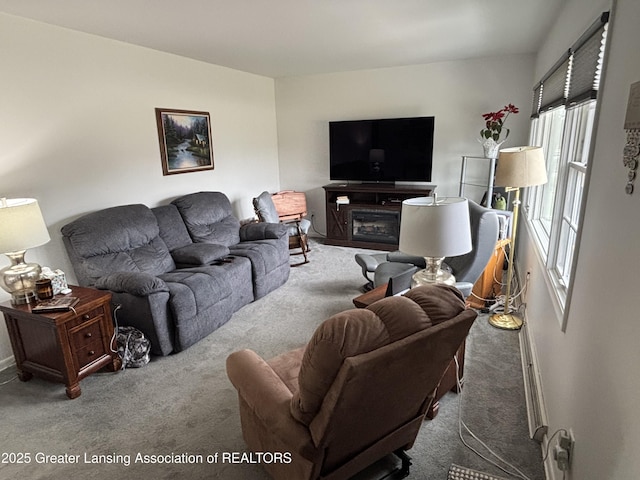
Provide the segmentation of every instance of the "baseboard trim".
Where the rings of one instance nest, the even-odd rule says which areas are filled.
[[[546,412],[543,395],[540,386],[540,379],[538,367],[537,357],[534,344],[531,340],[527,322],[525,321],[519,335],[524,383],[529,429],[531,438],[541,443],[548,431],[548,418]]]
[[[0,361],[0,372],[12,367],[15,367],[15,358],[12,356]]]

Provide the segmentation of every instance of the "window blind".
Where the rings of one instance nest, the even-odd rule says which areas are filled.
[[[609,12],[604,12],[578,40],[572,47],[568,49],[556,63],[543,77],[534,88],[531,117],[536,118],[540,112],[566,104],[572,105],[587,100],[596,98],[601,74],[606,36],[609,17]]]
[[[538,118],[539,114],[541,102],[542,90],[542,83],[538,83],[534,89],[533,99],[532,103],[532,107],[531,118]]]
[[[575,104],[585,100],[593,99],[597,98],[597,92],[599,88],[600,77],[602,66],[609,14],[605,12],[601,16],[572,47],[572,62],[567,103],[570,104]]]
[[[541,81],[542,87],[542,94],[540,104],[540,111],[547,110],[562,105],[566,103],[566,94],[567,78],[569,70],[570,58],[570,50],[568,50]]]

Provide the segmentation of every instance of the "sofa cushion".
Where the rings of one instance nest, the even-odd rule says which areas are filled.
[[[231,205],[228,198],[222,192],[200,192],[179,197],[172,202],[178,209],[193,242],[215,243],[229,247],[240,242],[239,232],[240,223],[233,215]]]
[[[286,282],[290,272],[288,246],[286,242],[286,236],[281,239],[273,239],[250,241],[242,242],[230,248],[231,255],[247,258],[251,261],[252,275],[254,294],[255,299],[259,299]]]
[[[231,295],[231,289],[219,271],[204,267],[194,267],[166,273],[159,276],[168,286],[170,293],[170,304],[174,319],[177,325],[184,321],[188,321],[201,311],[205,310]]]
[[[175,269],[175,264],[166,245],[159,235],[159,228],[156,218],[149,208],[140,204],[108,208],[88,214],[62,227],[61,231],[71,255],[76,259],[83,260],[74,264],[75,271],[85,284],[93,285],[98,278],[114,272],[143,272],[156,275]]]

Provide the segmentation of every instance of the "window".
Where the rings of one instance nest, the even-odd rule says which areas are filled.
[[[534,238],[546,265],[547,272],[560,306],[566,315],[572,280],[573,267],[579,244],[582,209],[588,188],[588,165],[596,117],[597,95],[602,68],[608,21],[608,13],[604,13],[567,52],[535,87],[530,138],[531,144],[542,146],[545,156],[548,180],[547,184],[529,188],[524,197],[524,210],[534,233]]]

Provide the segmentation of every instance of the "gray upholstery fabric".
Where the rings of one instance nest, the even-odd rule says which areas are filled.
[[[308,234],[309,228],[310,230],[311,223],[308,219],[304,218],[299,221],[300,231],[304,234]],[[298,226],[295,224],[298,222],[288,222],[286,224],[288,228],[288,235],[293,236],[298,235]]]
[[[239,231],[240,223],[233,215],[229,199],[222,192],[200,192],[179,197],[172,202],[177,208],[180,213],[189,234],[193,242],[216,243],[229,247],[240,242]]]
[[[268,192],[264,191],[257,197],[253,199],[253,205],[260,222],[271,223],[279,223],[280,221],[278,213],[272,199],[272,195]],[[297,222],[299,223],[299,227],[302,234],[307,234],[311,226],[311,222],[305,218],[295,222],[286,222],[288,236],[295,236],[299,234]]]
[[[483,207],[469,200],[469,208],[473,249],[469,253],[459,256],[446,258],[445,261],[451,268],[458,282],[466,282],[474,284],[484,270],[495,248],[498,239],[499,229],[499,221],[495,210]]]
[[[155,217],[148,207],[138,204],[114,207],[91,213],[64,226],[61,230],[65,240],[65,245],[74,252],[71,259],[78,279],[82,285],[93,286],[99,278],[115,272],[144,272],[154,276],[174,269],[175,265],[166,245],[159,235],[159,228]]]
[[[240,238],[241,242],[245,242],[266,239],[281,239],[287,235],[286,226],[276,223],[250,223],[242,226],[240,230]]]
[[[230,248],[231,255],[248,258],[251,262],[254,285],[254,293],[255,299],[261,298],[287,281],[290,272],[288,243],[286,243],[288,237],[284,236],[280,239],[270,239],[248,242],[242,242]]]
[[[264,190],[259,196],[253,199],[253,206],[259,218],[260,222],[273,223],[279,223],[279,215],[273,202],[271,194]]]
[[[160,235],[163,239],[169,250],[172,251],[183,246],[192,244],[192,240],[179,212],[175,205],[171,204],[156,207],[152,209],[158,223]]]
[[[152,353],[164,355],[184,350],[212,332],[227,321],[236,310],[280,286],[288,279],[289,269],[286,229],[280,225],[241,229],[239,222],[232,214],[229,200],[220,192],[201,192],[176,199],[173,204],[150,209],[143,205],[129,205],[110,208],[86,215],[62,227],[64,242],[81,285],[112,290],[114,302],[123,305],[118,312],[119,324],[137,327],[150,339]],[[240,243],[241,236],[247,240]]]
[[[175,262],[179,266],[198,266],[210,264],[229,255],[230,251],[228,247],[222,245],[198,243],[199,244],[191,244],[172,250],[171,254]]]
[[[95,283],[95,287],[99,289],[106,289],[115,292],[127,292],[133,295],[140,296],[147,296],[153,293],[170,291],[168,286],[162,279],[150,274],[142,272],[116,272],[99,278]]]

